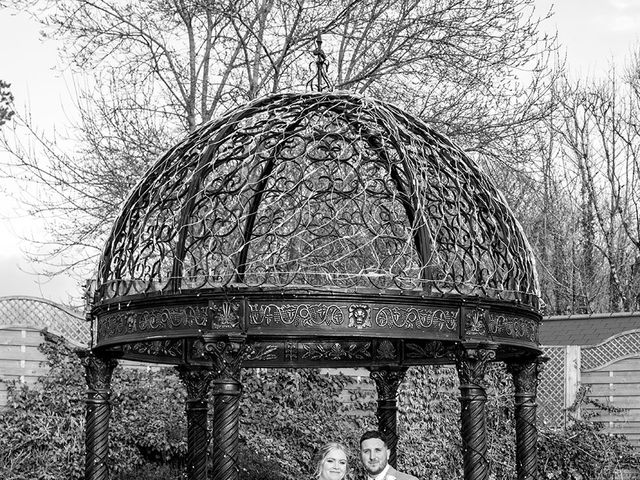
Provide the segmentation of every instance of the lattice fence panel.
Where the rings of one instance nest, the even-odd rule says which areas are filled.
[[[617,359],[632,355],[637,355],[640,350],[640,332],[636,331],[632,331],[615,337],[602,344],[590,347],[583,347],[581,351],[581,366],[583,370],[591,370],[599,368]]]
[[[548,347],[543,350],[549,359],[544,366],[538,391],[538,418],[541,423],[547,427],[552,429],[563,428],[565,424],[565,413],[564,409],[565,395],[565,359],[566,351],[565,347]]]
[[[60,335],[73,342],[83,344],[88,344],[90,337],[90,327],[81,314],[49,301],[42,299],[23,297],[0,298],[0,325],[33,327],[38,329],[47,328],[50,332]]]

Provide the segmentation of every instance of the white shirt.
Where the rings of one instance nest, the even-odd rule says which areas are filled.
[[[384,479],[387,474],[391,465],[387,464],[383,471],[374,477],[368,475],[368,479],[371,480],[384,480]]]

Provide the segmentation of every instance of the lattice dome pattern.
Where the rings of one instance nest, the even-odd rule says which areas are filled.
[[[277,288],[399,289],[420,291],[424,295],[460,294],[514,301],[537,308],[539,289],[531,250],[517,221],[493,183],[460,148],[418,119],[386,103],[346,93],[278,94],[252,103],[203,126],[170,151],[149,170],[127,200],[104,249],[99,268],[97,301],[145,293],[168,293],[232,287]]]

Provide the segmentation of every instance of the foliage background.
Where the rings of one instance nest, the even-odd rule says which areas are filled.
[[[355,456],[358,438],[364,429],[375,428],[375,387],[370,379],[324,374],[317,370],[244,370],[241,422],[240,462],[242,480],[287,480],[311,477],[311,459],[316,448],[326,441],[342,440],[351,448],[352,479],[360,473]],[[83,478],[84,452],[84,381],[81,365],[70,347],[60,338],[48,335],[42,347],[51,368],[36,388],[14,385],[10,387],[8,408],[0,414],[0,478],[7,480],[73,480]],[[117,368],[113,379],[110,463],[114,480],[181,479],[186,451],[184,407],[184,390],[172,369],[151,370]],[[399,393],[399,466],[422,479],[440,480],[462,477],[458,419],[459,413],[457,378],[452,367],[435,366],[410,369]],[[631,448],[623,438],[603,434],[598,423],[587,419],[575,422],[567,431],[542,431],[540,439],[540,463],[546,479],[611,479],[617,468],[640,466]],[[488,408],[489,432],[489,454],[493,480],[515,479],[512,385],[502,366],[497,364],[491,369]]]

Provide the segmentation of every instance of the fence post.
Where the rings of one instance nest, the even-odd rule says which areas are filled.
[[[571,345],[566,346],[565,355],[565,400],[564,404],[565,412],[565,426],[568,420],[566,412],[566,409],[572,406],[576,400],[577,394],[581,379],[581,346]],[[580,410],[578,405],[575,411],[576,418],[580,418]]]

